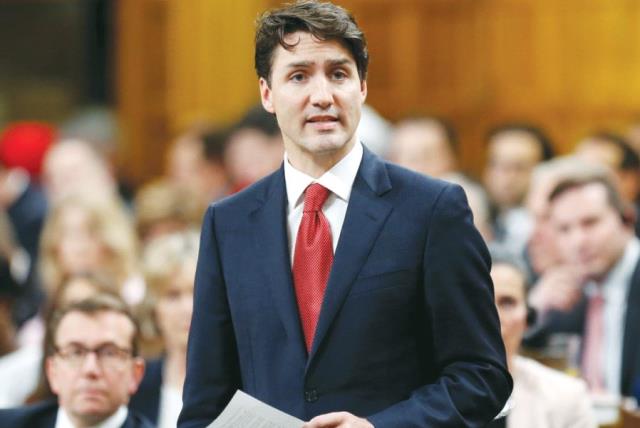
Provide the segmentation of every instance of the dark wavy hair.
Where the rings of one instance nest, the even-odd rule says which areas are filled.
[[[311,0],[302,0],[294,3],[290,3],[280,8],[270,10],[261,15],[257,20],[255,42],[255,67],[258,77],[264,78],[270,85],[271,70],[274,50],[279,45],[288,50],[292,50],[297,45],[288,43],[284,40],[286,35],[299,31],[310,33],[314,37],[319,40],[337,40],[349,50],[355,61],[361,82],[366,79],[369,58],[365,36],[350,13],[342,7],[330,3]]]

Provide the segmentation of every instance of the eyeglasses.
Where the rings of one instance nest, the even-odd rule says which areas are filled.
[[[105,344],[92,349],[79,345],[71,345],[61,348],[55,347],[56,354],[67,364],[72,367],[80,367],[86,360],[88,354],[94,354],[100,365],[104,368],[122,368],[128,362],[132,355],[132,350],[121,348],[114,344]]]

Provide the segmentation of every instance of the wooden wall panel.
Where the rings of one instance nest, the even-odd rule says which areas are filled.
[[[528,120],[544,126],[557,142],[560,152],[569,151],[578,138],[591,130],[604,127],[621,130],[640,113],[640,1],[629,0],[337,0],[340,4],[352,11],[367,34],[371,56],[368,102],[386,117],[395,120],[407,113],[424,112],[439,114],[451,118],[460,129],[462,163],[470,172],[479,173],[483,162],[483,135],[492,125],[505,120]],[[132,10],[143,8],[140,4],[164,4],[165,24],[150,25],[142,18],[140,27],[164,33],[164,40],[131,58],[132,48],[151,37],[139,28],[132,28],[133,19],[127,15],[120,18],[132,33],[121,37],[134,42],[119,54],[123,60],[121,94],[124,101],[121,111],[132,128],[148,127],[131,133],[138,148],[129,150],[133,153],[147,153],[154,143],[152,126],[163,114],[167,122],[157,132],[169,135],[194,120],[204,118],[228,122],[259,98],[253,71],[253,20],[265,6],[281,4],[279,0],[120,0]],[[129,94],[134,74],[142,83],[147,72],[166,79],[154,89],[141,87]],[[152,99],[138,99],[148,93],[155,94]]]

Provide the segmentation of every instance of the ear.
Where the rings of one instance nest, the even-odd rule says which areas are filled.
[[[273,107],[272,96],[272,92],[270,88],[269,84],[266,79],[261,77],[259,80],[259,85],[262,105],[266,111],[273,114],[275,111]]]
[[[366,100],[367,94],[368,93],[367,82],[366,80],[361,80],[360,84],[361,88],[361,92],[362,100],[363,104]]]
[[[130,395],[132,395],[136,392],[143,377],[145,370],[145,362],[143,358],[139,357],[135,357],[132,362],[132,368],[131,366],[132,374],[128,389]]]
[[[51,390],[54,394],[58,395],[59,390],[58,385],[58,373],[56,364],[52,357],[47,357],[45,360],[45,374],[50,386]]]

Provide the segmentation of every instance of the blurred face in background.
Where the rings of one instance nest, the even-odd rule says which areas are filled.
[[[166,348],[173,349],[186,350],[189,329],[191,320],[193,300],[193,289],[196,267],[195,260],[186,263],[177,270],[176,274],[167,279],[168,282],[165,289],[158,295],[157,302],[155,310],[157,323],[165,342]]]
[[[493,202],[502,210],[520,205],[529,187],[530,179],[533,168],[542,160],[542,152],[534,137],[525,132],[515,130],[501,132],[495,135],[489,143],[487,165],[484,175],[485,186]]]
[[[59,239],[57,245],[57,259],[63,271],[69,274],[87,272],[96,270],[104,263],[106,250],[95,230],[95,226],[93,220],[88,212],[79,206],[69,205],[63,209],[59,218]]]
[[[491,275],[494,285],[494,291],[495,301],[501,325],[501,332],[508,358],[510,359],[517,354],[519,348],[525,331],[527,327],[526,323],[527,311],[525,300],[525,278],[522,272],[510,265],[505,263],[497,263],[492,266]]]
[[[75,140],[67,140],[53,146],[46,155],[43,165],[43,183],[49,200],[55,202],[63,199],[71,195],[81,195],[96,198],[112,198],[116,193],[115,181],[109,170],[108,164],[84,142]]]
[[[129,319],[125,315],[109,311],[102,311],[92,314],[73,311],[63,317],[53,339],[57,352],[46,359],[46,371],[52,390],[57,396],[61,407],[63,407],[77,426],[94,426],[114,414],[120,406],[128,403],[130,395],[136,391],[144,370],[144,362],[139,358],[131,356],[134,327]],[[98,358],[96,353],[88,353],[84,359],[72,357],[76,348],[94,349],[106,346],[113,347],[123,351],[119,357]]]
[[[532,233],[528,242],[528,252],[533,269],[537,274],[541,274],[549,268],[559,263],[561,259],[556,244],[555,232],[550,222],[549,213],[549,205],[548,198],[557,180],[552,174],[541,175],[536,177],[536,181],[532,182],[525,202],[526,207],[533,220],[533,226]]]
[[[234,188],[236,190],[244,187],[260,179],[276,170],[282,162],[283,156],[283,146],[280,137],[272,137],[258,130],[252,129],[241,129],[234,132],[229,138],[224,157],[226,166]]]
[[[551,204],[551,220],[556,236],[558,247],[564,262],[578,268],[586,277],[599,281],[605,276],[622,255],[626,245],[632,235],[631,229],[623,220],[620,213],[609,203],[605,186],[600,183],[591,183],[582,186],[569,189],[557,196]]]
[[[447,140],[447,136],[435,121],[424,121],[409,121],[399,124],[396,128],[392,137],[391,146],[390,160],[400,165],[417,172],[436,177],[442,177],[455,171],[455,156]]]

